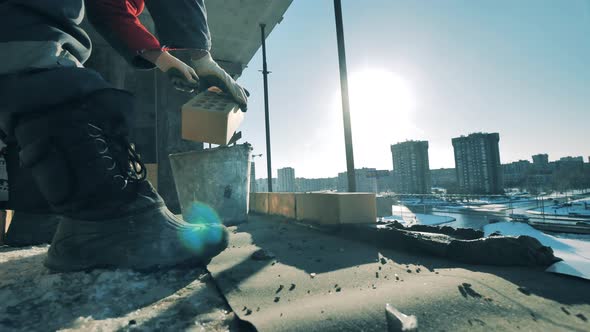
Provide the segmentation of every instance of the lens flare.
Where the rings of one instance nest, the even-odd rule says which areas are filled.
[[[219,244],[223,240],[224,227],[221,222],[220,218],[214,209],[208,205],[200,202],[193,202],[186,212],[186,216],[185,221],[194,227],[188,227],[182,230],[179,235],[182,242],[186,247],[198,252],[201,252],[207,249],[207,246]]]

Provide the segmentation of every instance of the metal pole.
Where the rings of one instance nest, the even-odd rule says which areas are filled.
[[[544,201],[542,196],[541,195],[542,212],[543,221],[545,221],[545,217],[544,206]]]
[[[158,99],[158,73],[157,75],[158,70],[154,70],[154,109],[155,115],[154,119],[155,125],[154,123],[155,135],[155,150],[156,166],[157,172],[160,172],[160,168],[159,149],[160,148],[159,143],[159,139],[158,134],[159,130],[158,107],[159,100]],[[159,177],[158,177],[155,184],[156,188],[161,188],[159,185]]]
[[[261,33],[262,48],[263,64],[263,68],[262,75],[263,73],[264,91],[265,117],[266,133],[266,141],[267,163],[268,192],[272,192],[272,176],[271,157],[270,134],[269,108],[268,95],[268,74],[270,73],[267,69],[266,53],[265,34],[265,24],[261,23],[260,25]]]
[[[356,182],[354,164],[353,146],[351,128],[350,111],[347,74],[345,48],[342,17],[341,2],[340,0],[334,0],[334,5],[336,26],[340,74],[342,103],[344,130],[347,163],[348,192],[356,192]]]

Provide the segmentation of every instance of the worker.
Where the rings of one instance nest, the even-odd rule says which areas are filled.
[[[191,224],[171,214],[146,178],[146,170],[138,154],[128,140],[134,102],[133,96],[126,91],[115,89],[94,71],[83,67],[90,54],[91,42],[80,26],[85,10],[84,0],[0,0],[0,128],[18,148],[19,166],[30,173],[34,186],[30,191],[32,196],[38,195],[60,222],[44,262],[48,268],[58,271],[75,271],[103,267],[151,269],[156,267],[205,264],[227,246],[227,232],[218,220],[204,220]],[[155,67],[171,76],[174,84],[182,88],[215,85],[229,94],[245,111],[247,104],[246,92],[210,57],[210,37],[203,0],[150,0],[145,3],[153,16],[161,43],[137,20],[145,4],[140,0],[86,0],[86,11],[90,20],[109,43],[133,66],[146,69]],[[190,54],[190,64],[186,64],[169,53],[172,48]]]
[[[145,2],[153,18],[161,43],[142,25],[138,18],[144,8],[144,0],[85,0],[88,19],[100,34],[130,63],[139,68],[151,68],[155,65],[164,72],[173,71],[184,76],[186,84],[189,88],[191,83],[196,83],[195,78],[199,77],[201,86],[217,86],[232,96],[244,111],[247,107],[247,98],[246,91],[239,85],[221,68],[213,60],[209,52],[211,46],[210,35],[207,22],[204,0],[146,0]],[[190,67],[164,50],[172,50],[189,53],[191,61]],[[172,77],[173,81],[179,85],[184,83]]]

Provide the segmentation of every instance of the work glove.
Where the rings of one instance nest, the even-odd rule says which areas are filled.
[[[200,79],[200,89],[204,90],[210,87],[217,87],[226,93],[228,93],[240,107],[244,113],[247,109],[247,98],[250,94],[243,88],[230,76],[212,59],[211,55],[207,51],[206,55],[198,59],[191,59],[192,65]]]
[[[162,72],[166,73],[172,84],[176,89],[188,92],[192,92],[199,87],[199,78],[194,69],[177,58],[167,52],[163,52],[156,60],[155,64]]]

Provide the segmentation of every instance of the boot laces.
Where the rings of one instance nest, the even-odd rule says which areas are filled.
[[[120,173],[114,176],[123,182],[121,189],[125,189],[129,183],[139,183],[147,179],[147,171],[145,165],[136,151],[133,144],[129,142],[126,135],[119,133],[112,134],[108,133],[98,126],[91,123],[87,123],[90,129],[89,136],[93,137],[96,140],[102,140],[107,144],[107,148],[103,151],[98,153],[105,154],[111,149],[112,149],[114,153],[113,158],[115,156],[113,168],[117,167]],[[105,142],[111,142],[110,144]]]
[[[147,177],[147,173],[145,165],[136,151],[134,145],[129,142],[125,136],[119,136],[114,139],[126,150],[128,161],[124,164],[128,165],[121,171],[126,174],[125,178],[128,182],[132,183],[136,183],[144,181]]]

